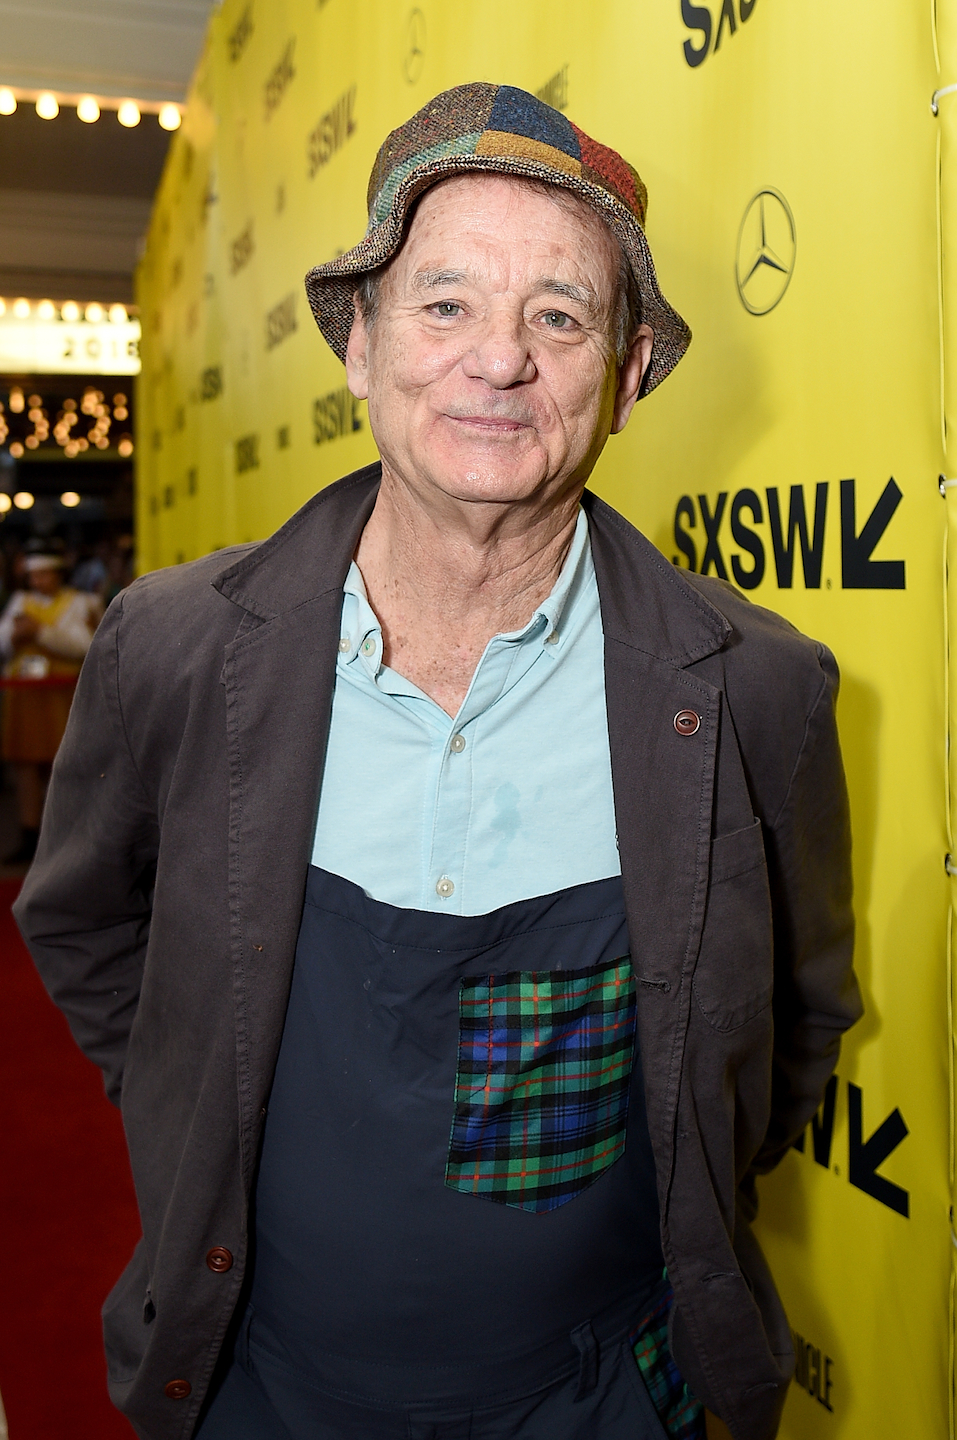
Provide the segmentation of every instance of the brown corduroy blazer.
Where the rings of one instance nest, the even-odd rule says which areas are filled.
[[[112,603],[85,664],[51,784],[39,849],[14,911],[47,987],[123,1111],[145,1235],[103,1310],[112,1397],[144,1440],[184,1440],[191,1434],[243,1285],[249,1201],[293,967],[334,685],[343,580],[376,496],[379,468],[372,465],[319,493],[269,540],[142,577]],[[771,1440],[794,1362],[786,1318],[750,1227],[754,1175],[773,1166],[816,1109],[835,1063],[841,1034],[861,1013],[853,974],[847,804],[834,718],[837,671],[830,652],[722,583],[677,570],[612,508],[585,494],[605,634],[607,711],[623,882],[639,998],[640,1041],[666,1262],[675,1291],[673,1353],[691,1387],[740,1440]],[[205,1261],[213,1246],[231,1251],[233,1267],[217,1273]],[[695,734],[678,733],[674,717],[684,709],[701,716]],[[170,1399],[170,1380],[187,1380],[190,1394]]]

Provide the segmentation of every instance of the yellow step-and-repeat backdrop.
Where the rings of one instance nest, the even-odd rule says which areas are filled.
[[[439,0],[227,0],[213,19],[184,124],[172,147],[139,277],[144,366],[139,385],[139,541],[141,569],[187,560],[229,543],[265,536],[319,487],[374,457],[366,415],[315,328],[301,287],[305,269],[353,245],[364,229],[366,177],[382,137],[440,89],[475,78],[515,84],[538,93],[634,161],[650,188],[649,232],[665,290],[697,332],[689,357],[607,448],[593,483],[680,565],[727,578],[835,649],[843,671],[840,718],[853,806],[859,967],[868,1002],[813,1127],[763,1187],[761,1233],[789,1309],[799,1360],[782,1432],[790,1440],[940,1440],[952,1434],[952,1037],[951,1033],[946,544],[957,558],[957,492],[948,488],[946,421],[957,373],[957,280],[950,284],[948,238],[957,246],[957,93],[931,108],[932,92],[957,78],[957,0],[929,4],[835,5],[828,0],[670,0],[669,5],[492,0],[471,8]]]

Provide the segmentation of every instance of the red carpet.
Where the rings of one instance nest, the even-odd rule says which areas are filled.
[[[0,1389],[12,1440],[133,1440],[132,1427],[112,1408],[107,1395],[98,1310],[139,1238],[139,1224],[119,1114],[104,1096],[99,1073],[75,1048],[65,1021],[46,996],[9,912],[20,882],[0,880],[0,1133],[2,1140],[0,1191]]]

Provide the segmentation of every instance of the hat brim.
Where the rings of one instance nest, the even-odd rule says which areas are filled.
[[[354,318],[354,293],[362,276],[383,266],[396,254],[402,243],[409,210],[416,198],[437,182],[455,175],[480,172],[541,181],[576,193],[599,214],[617,237],[634,274],[641,298],[642,320],[655,332],[651,360],[643,382],[641,396],[648,394],[673,370],[689,346],[692,332],[679,314],[670,306],[661,293],[647,240],[635,216],[606,190],[575,175],[565,174],[544,163],[523,157],[472,155],[445,156],[415,168],[396,189],[388,214],[354,248],[334,260],[313,268],[305,277],[306,292],[318,327],[335,354],[343,363]]]

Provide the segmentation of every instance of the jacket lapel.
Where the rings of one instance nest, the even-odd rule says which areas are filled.
[[[710,853],[712,800],[721,698],[720,691],[686,668],[722,647],[732,628],[625,519],[591,495],[585,495],[605,636],[606,695],[613,782],[624,895],[639,995],[639,1027],[649,1127],[656,1158],[663,1214],[672,1171],[675,1114],[693,970],[703,923]],[[674,720],[681,711],[693,711],[701,723],[693,734],[679,733]]]
[[[271,538],[245,555],[213,581],[215,588],[247,613],[236,637],[226,648],[223,682],[226,692],[230,784],[229,879],[230,932],[237,1024],[243,1170],[247,1184],[251,1183],[264,1107],[279,1048],[294,961],[331,710],[344,577],[375,499],[380,469],[374,465],[321,492]]]

